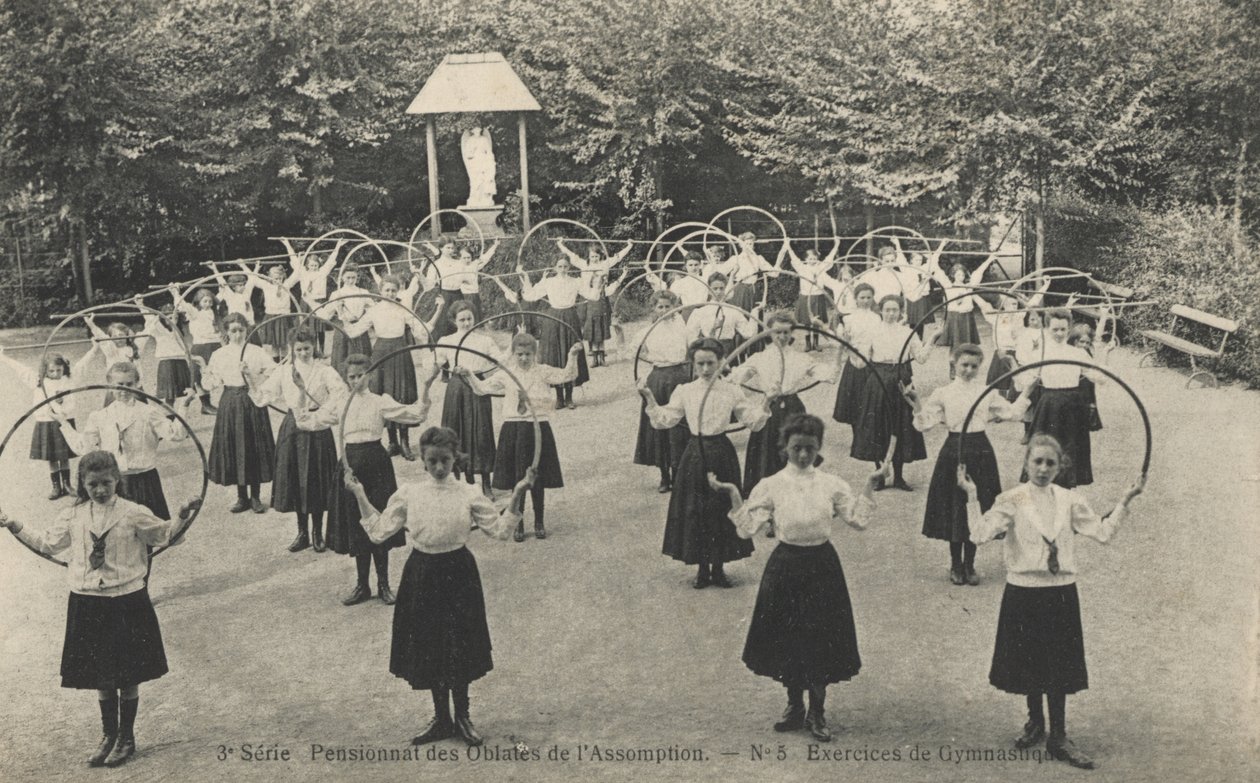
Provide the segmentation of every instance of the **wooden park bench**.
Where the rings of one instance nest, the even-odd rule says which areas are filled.
[[[1170,310],[1173,317],[1168,332],[1153,329],[1143,330],[1139,333],[1149,340],[1188,355],[1190,359],[1192,371],[1186,385],[1188,389],[1196,376],[1203,375],[1211,378],[1213,387],[1218,387],[1218,381],[1213,372],[1198,369],[1197,361],[1201,359],[1218,359],[1223,355],[1228,337],[1238,329],[1239,324],[1235,321],[1182,305],[1173,305]],[[1215,348],[1205,346],[1175,335],[1178,319],[1204,325],[1222,333],[1220,344]],[[1157,347],[1143,355],[1139,361],[1139,368],[1158,351]]]

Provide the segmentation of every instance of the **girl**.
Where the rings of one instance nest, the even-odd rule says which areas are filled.
[[[1103,380],[1102,374],[1074,365],[1051,365],[1038,369],[1039,392],[1031,410],[1031,432],[1052,435],[1060,445],[1064,453],[1054,482],[1067,488],[1093,483],[1088,402],[1082,396],[1079,383],[1083,377],[1097,384]],[[1071,327],[1071,314],[1065,310],[1048,311],[1048,335],[1043,354],[1045,360],[1067,359],[1092,363],[1092,358],[1084,350],[1067,344],[1066,340]]]
[[[780,430],[791,416],[805,412],[805,406],[797,395],[799,391],[818,382],[830,381],[801,352],[791,350],[794,322],[789,314],[781,311],[770,315],[766,323],[772,334],[772,342],[778,346],[754,355],[731,376],[734,383],[746,386],[755,384],[754,392],[765,395],[772,414],[767,425],[749,436],[745,460],[743,491],[747,497],[762,479],[780,471],[787,461],[780,445]]]
[[[475,558],[466,546],[471,525],[502,541],[521,520],[524,493],[535,479],[532,469],[516,484],[508,506],[501,512],[474,487],[454,480],[450,473],[457,458],[458,436],[448,429],[432,427],[423,433],[419,443],[426,476],[397,490],[382,511],[374,507],[362,484],[347,470],[346,483],[357,499],[364,529],[373,542],[382,543],[405,528],[413,550],[404,568],[394,615],[389,672],[407,681],[414,690],[431,690],[435,715],[427,729],[411,741],[416,746],[459,735],[470,747],[483,743],[469,717],[468,685],[493,669],[483,592]],[[453,721],[448,696],[454,700]]]
[[[247,267],[240,265],[242,270],[225,276],[215,271],[215,277],[219,284],[218,300],[226,306],[227,314],[237,313],[243,316],[250,327],[255,323],[255,313],[252,299],[254,290],[258,287],[255,278]],[[261,344],[261,340],[256,333],[252,341]]]
[[[545,490],[564,486],[555,440],[545,410],[547,387],[570,383],[578,374],[582,345],[575,341],[570,347],[566,364],[561,370],[537,363],[538,342],[532,335],[517,332],[511,342],[512,357],[507,367],[523,385],[526,398],[521,398],[521,388],[503,375],[481,380],[465,364],[453,368],[452,374],[461,377],[477,395],[503,394],[502,423],[493,471],[493,489],[510,491],[527,473],[527,468],[532,465],[535,447],[532,409],[539,420],[542,443],[537,475],[529,480],[534,517],[534,532],[537,539],[547,538],[544,524]],[[524,542],[524,521],[521,517],[514,535],[515,542]]]
[[[80,454],[101,450],[114,455],[120,474],[116,489],[120,497],[145,507],[156,517],[168,521],[170,516],[157,465],[157,450],[160,439],[175,442],[184,440],[187,434],[185,429],[158,407],[141,401],[134,395],[120,391],[115,394],[114,400],[88,416],[80,432],[61,412],[61,429],[68,443]],[[118,362],[107,371],[106,383],[131,388],[139,388],[139,373],[130,362]],[[194,398],[190,393],[184,400],[182,416],[187,417],[188,408]]]
[[[975,545],[970,542],[965,497],[957,488],[958,449],[961,438],[964,459],[977,481],[979,502],[983,511],[988,511],[1000,490],[1000,478],[995,455],[985,432],[986,421],[1006,421],[1020,418],[1029,405],[1027,389],[1012,405],[997,393],[987,397],[985,409],[972,418],[966,433],[961,432],[963,421],[974,403],[988,386],[977,378],[984,353],[976,344],[962,344],[951,355],[956,380],[933,391],[924,404],[914,389],[904,389],[904,395],[914,411],[914,427],[923,433],[942,423],[950,430],[938,456],[930,482],[922,530],[924,536],[949,542],[951,558],[950,581],[955,585],[979,585],[979,579],[974,568]]]
[[[261,329],[261,340],[274,361],[278,361],[289,345],[289,334],[294,318],[275,318],[294,312],[290,290],[298,282],[299,276],[296,270],[286,276],[286,267],[281,264],[274,264],[267,269],[267,283],[262,286],[264,297],[264,320],[268,323]],[[260,268],[257,264],[253,271],[256,276]]]
[[[965,343],[980,344],[980,339],[975,314],[977,296],[964,296],[981,283],[988,268],[997,258],[997,254],[992,254],[968,275],[966,268],[962,263],[952,265],[948,278],[941,269],[938,251],[928,259],[928,268],[934,279],[943,287],[945,300],[963,297],[946,305],[947,314],[945,326],[937,338],[941,345],[951,348]]]
[[[838,358],[842,365],[842,374],[839,381],[832,416],[835,421],[852,425],[859,415],[862,391],[870,370],[860,358],[843,347]],[[869,343],[869,334],[879,327],[882,318],[875,311],[874,288],[866,283],[860,283],[854,289],[854,309],[843,313],[843,338],[854,346]]]
[[[927,324],[923,323],[932,308],[931,293],[932,276],[927,272],[927,259],[923,254],[915,252],[910,255],[908,264],[896,270],[900,280],[906,303],[906,321],[921,338]]]
[[[298,534],[287,550],[295,553],[311,546],[318,554],[326,550],[323,534],[323,514],[328,510],[339,481],[337,452],[330,426],[304,419],[306,426],[298,424],[298,417],[345,399],[346,390],[342,379],[331,366],[313,361],[317,339],[313,333],[302,329],[291,334],[293,361],[291,366],[273,371],[266,378],[245,363],[242,367],[252,403],[265,411],[269,403],[288,410],[276,439],[276,454],[271,506],[281,513],[296,512]]]
[[[1098,413],[1096,399],[1096,386],[1093,380],[1083,374],[1078,385],[1078,392],[1087,408],[1088,428],[1091,433],[1102,429],[1101,421]],[[1095,342],[1093,329],[1088,323],[1078,323],[1071,328],[1067,340],[1067,344],[1085,351],[1093,359]]]
[[[725,588],[733,586],[724,573],[723,563],[748,557],[753,551],[752,542],[739,538],[726,516],[730,506],[726,498],[713,492],[704,473],[713,473],[720,481],[735,482],[741,479],[738,456],[726,433],[733,417],[754,432],[760,430],[769,418],[768,397],[762,407],[755,407],[735,385],[717,376],[718,367],[725,353],[721,344],[712,338],[705,338],[690,344],[689,353],[696,379],[675,388],[667,405],[658,406],[650,389],[640,385],[639,392],[645,401],[647,414],[653,427],[667,430],[685,420],[692,435],[679,460],[669,506],[662,553],[686,564],[699,566],[693,588],[702,589],[712,584]],[[700,421],[700,407],[703,401],[706,419]]]
[[[623,248],[613,256],[604,259],[598,241],[588,245],[588,258],[584,259],[567,247],[563,238],[555,242],[558,248],[580,273],[582,297],[577,301],[577,316],[592,356],[593,366],[601,366],[603,362],[603,342],[608,338],[608,302],[606,297],[615,293],[615,285],[605,293],[601,289],[607,284],[612,268],[626,259],[634,244],[628,240]]]
[[[131,330],[126,324],[119,322],[111,322],[103,331],[96,323],[94,315],[88,315],[84,317],[85,323],[96,342],[96,346],[104,357],[106,369],[119,362],[137,362],[139,358],[139,351],[135,344]]]
[[[345,418],[343,451],[347,469],[357,477],[373,507],[385,507],[397,489],[395,474],[388,454],[381,444],[381,436],[387,420],[416,427],[427,418],[429,403],[427,392],[419,404],[402,406],[387,395],[376,395],[369,390],[367,371],[371,361],[363,354],[354,354],[347,358],[344,370],[347,390],[357,390]],[[355,589],[341,602],[345,607],[361,603],[372,597],[368,584],[369,572],[374,562],[378,581],[378,597],[387,605],[395,604],[395,597],[389,585],[389,550],[404,545],[404,537],[401,531],[380,543],[372,543],[363,527],[358,502],[352,493],[341,488],[340,481],[328,519],[328,546],[336,553],[354,556],[356,563],[357,581]],[[298,427],[309,430],[338,425],[346,400],[340,399],[313,412],[300,414],[297,418]]]
[[[359,285],[362,275],[360,269],[352,264],[347,264],[341,274],[339,287],[330,295],[325,306],[319,309],[319,315],[330,319],[340,325],[357,324],[374,300],[360,295],[369,292]],[[366,332],[355,337],[348,338],[335,328],[332,335],[331,365],[337,370],[344,372],[344,363],[350,354],[371,354],[371,338]]]
[[[851,679],[861,669],[852,607],[841,563],[830,540],[832,520],[839,518],[857,530],[866,529],[873,506],[872,490],[882,471],[870,474],[861,495],[854,495],[846,481],[815,469],[823,434],[823,422],[809,414],[793,414],[783,425],[780,445],[788,455],[786,467],[759,483],[746,504],[742,502],[737,485],[718,481],[713,473],[708,474],[711,489],[725,492],[732,507],[729,516],[742,538],[752,538],[762,527],[773,523],[781,540],[766,562],[742,658],[751,671],[781,682],[788,692],[788,707],[774,728],[778,733],[806,728],[821,743],[833,739],[825,719],[826,685]],[[808,714],[803,703],[803,692],[811,694]]]
[[[788,259],[793,269],[801,277],[795,313],[796,323],[812,324],[816,318],[826,322],[829,316],[828,300],[826,284],[820,282],[820,278],[828,275],[828,271],[834,265],[840,245],[840,239],[835,237],[833,246],[826,258],[820,260],[817,250],[811,248],[806,250],[804,263],[795,253],[789,245],[785,245]],[[809,331],[805,338],[805,352],[819,351],[819,334]]]
[[[209,390],[223,386],[213,434],[209,458],[209,479],[215,483],[226,486],[236,485],[237,500],[230,510],[233,514],[252,509],[254,513],[265,513],[266,509],[260,498],[260,484],[272,481],[275,453],[275,446],[267,409],[259,407],[251,400],[243,367],[249,367],[253,377],[262,378],[275,366],[263,348],[245,342],[248,326],[244,316],[234,312],[223,320],[229,342],[214,352],[203,372],[203,382]]]
[[[873,461],[878,466],[886,457],[892,437],[896,437],[896,448],[891,457],[893,462],[894,488],[912,492],[912,487],[905,482],[902,471],[905,463],[926,459],[926,450],[922,434],[914,428],[912,410],[898,392],[900,384],[911,385],[912,379],[911,358],[923,364],[929,356],[933,342],[920,340],[902,321],[902,299],[898,296],[886,296],[880,303],[881,323],[853,344],[871,359],[871,366],[862,390],[858,416],[853,425],[854,433],[850,456],[861,461]],[[902,347],[909,338],[909,356],[899,365]],[[882,482],[876,489],[885,489]]]
[[[190,351],[194,358],[194,365],[190,374],[192,383],[198,388],[202,415],[214,415],[218,410],[212,405],[209,392],[204,389],[201,382],[201,369],[210,359],[213,354],[223,343],[217,315],[215,311],[215,295],[206,289],[200,289],[193,294],[194,307],[182,298],[177,286],[171,286],[169,290],[173,298],[174,307],[187,318],[192,344]]]
[[[328,278],[336,266],[340,251],[347,240],[343,239],[336,240],[334,247],[322,263],[319,254],[311,252],[305,255],[305,260],[293,249],[288,239],[280,239],[287,251],[292,269],[298,280],[301,300],[309,310],[314,310],[328,298],[327,288]]]
[[[480,475],[482,492],[490,496],[490,476],[495,460],[495,444],[491,398],[477,394],[462,376],[452,373],[447,384],[442,410],[441,426],[455,431],[460,437],[460,452],[464,457],[462,466],[456,465],[456,477],[462,468],[466,482],[473,485],[475,475]],[[459,352],[457,357],[455,346],[460,345],[490,356],[496,356],[499,351],[493,340],[482,331],[470,332],[476,320],[473,305],[466,300],[455,303],[451,310],[457,332],[438,339],[439,345],[446,346],[438,349],[436,367],[440,365],[450,369],[456,366],[465,366],[481,380],[498,367],[494,362],[470,352]]]
[[[51,526],[38,532],[0,512],[0,527],[6,527],[28,546],[49,555],[68,550],[69,599],[61,666],[62,688],[97,690],[104,737],[88,759],[89,766],[121,766],[136,752],[134,726],[138,708],[139,684],[162,677],[168,670],[160,629],[145,584],[150,548],[171,543],[172,524],[148,512],[144,507],[116,496],[121,477],[114,456],[101,450],[85,454],[78,465],[78,480],[87,495],[61,514]],[[186,522],[201,502],[194,498],[179,510],[180,523]]]
[[[452,239],[443,239],[436,248],[426,242],[426,247],[437,256],[432,262],[424,265],[423,269],[412,268],[413,278],[418,281],[423,279],[425,289],[440,286],[440,296],[449,304],[464,299],[463,283],[468,271],[468,263],[459,257],[458,247]],[[454,326],[444,318],[438,325],[438,332],[432,336],[435,340],[454,331]],[[403,299],[409,303],[410,299]]]
[[[994,351],[989,367],[985,385],[991,384],[1003,375],[1014,369],[1018,364],[1016,356],[1019,350],[1027,316],[1037,314],[1020,314],[1021,301],[1013,297],[1001,297],[1000,308],[995,308],[981,296],[974,300],[993,329]],[[1024,306],[1028,308],[1038,308],[1052,280],[1047,278]],[[1009,400],[1013,400],[1018,393],[1013,380],[1009,379],[998,390]]]
[[[751,232],[744,232],[738,237],[740,250],[730,261],[732,270],[730,274],[732,289],[729,299],[732,303],[746,310],[752,310],[756,304],[756,286],[759,276],[778,277],[778,272],[790,248],[786,240],[780,251],[773,266],[756,252],[756,236]]]
[[[568,328],[550,319],[537,319],[540,334],[538,354],[539,361],[553,368],[565,367],[572,345],[581,345],[581,323],[575,305],[583,286],[581,279],[572,273],[574,269],[563,255],[557,261],[550,275],[545,276],[535,286],[522,266],[516,267],[522,281],[522,297],[526,302],[545,300],[547,306],[543,312],[564,322]],[[577,375],[569,381],[556,387],[556,409],[576,407],[573,397],[573,388],[584,384],[590,377],[584,353],[577,354]]]
[[[664,278],[648,270],[644,275],[652,287],[659,292],[667,291],[676,295],[680,305],[697,306],[709,300],[710,292],[702,276],[703,269],[700,255],[695,251],[687,251],[685,255],[685,270],[688,275],[677,275],[667,284]]]
[[[348,323],[344,329],[351,338],[364,334],[371,328],[375,332],[376,340],[372,347],[371,360],[375,364],[391,353],[413,343],[408,340],[407,330],[411,328],[412,334],[422,333],[427,341],[442,311],[444,300],[439,296],[436,301],[435,313],[428,323],[423,323],[406,307],[379,301],[373,302],[355,323]],[[387,394],[400,403],[410,405],[418,400],[415,364],[411,353],[399,353],[388,361],[378,365],[370,384],[374,393]],[[391,422],[388,427],[391,456],[402,455],[407,461],[414,461],[415,456],[410,447],[408,426]],[[380,295],[397,301],[402,285],[401,279],[393,275],[388,275],[380,279]],[[415,293],[410,286],[407,291]]]
[[[1107,544],[1128,514],[1128,504],[1144,490],[1144,479],[1131,487],[1111,514],[1100,518],[1080,493],[1052,485],[1065,460],[1065,452],[1053,437],[1037,433],[1027,446],[1024,469],[1030,480],[999,495],[988,513],[981,513],[977,485],[960,469],[956,480],[967,496],[972,542],[978,545],[1004,536],[1004,556],[1008,579],[1000,608],[995,648],[989,678],[991,685],[1005,692],[1026,695],[1029,719],[1015,745],[1024,750],[1045,740],[1048,755],[1080,768],[1094,769],[1094,762],[1067,739],[1065,727],[1066,695],[1088,688],[1073,544],[1078,533]],[[1049,706],[1050,722],[1048,738],[1042,704],[1043,693]]]
[[[584,335],[593,357],[593,366],[606,366],[604,346],[605,341],[611,336],[610,325],[611,310],[609,296],[615,295],[625,274],[610,282],[606,273],[596,272],[591,275],[590,287],[581,290],[586,312],[583,322]]]
[[[187,358],[183,336],[180,332],[174,318],[174,305],[164,305],[161,310],[163,317],[150,314],[145,314],[144,329],[139,335],[149,337],[153,340],[158,363],[157,370],[157,385],[155,396],[170,405],[178,398],[182,397],[192,386],[192,377]]]
[[[39,409],[34,416],[35,423],[29,454],[31,460],[48,461],[52,491],[47,499],[57,500],[74,492],[70,480],[69,460],[76,456],[64,437],[59,420],[66,414],[66,397]],[[21,382],[33,388],[32,406],[40,404],[46,399],[76,386],[71,379],[71,365],[62,355],[54,353],[48,354],[42,363],[38,376],[3,352],[0,346],[0,359],[13,370]],[[72,426],[74,419],[65,418]]]
[[[474,322],[481,321],[484,310],[480,290],[480,277],[477,273],[481,271],[493,258],[499,246],[499,241],[495,240],[487,251],[474,261],[471,251],[466,247],[460,250],[459,256],[465,271],[459,276],[459,289],[463,299],[469,303],[473,309]],[[506,293],[508,289],[496,278],[492,278],[497,285]]]
[[[716,304],[702,305],[691,311],[687,318],[687,336],[689,345],[702,338],[712,338],[722,345],[725,355],[729,355],[741,342],[755,336],[760,330],[759,323],[738,310]],[[728,280],[722,273],[714,273],[709,277],[710,299],[711,303],[723,303],[727,301],[726,290]],[[737,359],[731,365],[737,364]]]
[[[644,383],[658,406],[668,404],[674,390],[691,379],[690,368],[687,358],[688,343],[686,323],[678,312],[659,325],[644,340],[641,358],[653,367]],[[687,443],[689,433],[685,425],[680,423],[661,433],[649,421],[646,399],[642,404],[633,462],[637,465],[655,465],[660,473],[659,494],[672,490],[672,478]],[[659,291],[654,298],[654,316],[659,319],[668,311],[680,305],[678,297],[670,291]]]

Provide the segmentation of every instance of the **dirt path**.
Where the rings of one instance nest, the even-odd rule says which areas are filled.
[[[931,461],[910,466],[913,493],[885,492],[869,531],[835,530],[855,606],[864,669],[853,682],[831,688],[827,711],[837,734],[828,759],[811,760],[807,734],[776,735],[769,727],[783,707],[782,689],[744,669],[739,657],[762,566],[774,542],[759,538],[754,557],[731,567],[735,589],[693,591],[690,570],[659,554],[667,496],[657,495],[654,470],[630,465],[637,414],[627,361],[600,370],[578,394],[579,409],[552,415],[567,487],[548,494],[548,540],[518,543],[473,539],[487,596],[497,669],[472,687],[472,716],[488,740],[480,759],[453,741],[435,747],[455,760],[340,761],[312,757],[312,747],[399,753],[430,717],[428,693],[414,693],[387,673],[390,610],[377,602],[344,609],[337,599],[354,581],[350,558],[283,551],[293,534],[292,516],[226,514],[233,493],[214,487],[188,541],[157,560],[152,587],[171,665],[171,674],[142,688],[137,757],[121,771],[87,771],[81,763],[99,736],[93,695],[59,688],[58,672],[65,608],[64,574],[0,534],[0,707],[2,780],[254,780],[412,779],[433,774],[459,780],[708,780],[813,779],[1005,781],[1026,773],[1054,781],[1084,774],[1052,762],[983,760],[987,751],[1007,753],[1023,719],[1020,700],[986,684],[1003,578],[999,546],[980,549],[981,587],[950,587],[946,547],[918,535]],[[1232,388],[1186,391],[1182,374],[1163,369],[1136,370],[1134,355],[1118,351],[1110,362],[1136,388],[1150,411],[1157,439],[1148,490],[1112,546],[1081,546],[1081,590],[1091,689],[1068,700],[1069,733],[1100,762],[1099,780],[1255,780],[1257,738],[1256,665],[1260,395]],[[1086,491],[1097,507],[1108,508],[1135,476],[1142,453],[1138,415],[1117,388],[1099,391],[1104,430],[1094,443],[1098,483]],[[37,524],[50,512],[44,469],[26,459],[26,429],[0,459],[0,503],[10,514]],[[183,445],[161,466],[169,498],[182,498],[196,487],[198,468]],[[849,431],[836,425],[828,430],[824,468],[857,483],[867,468],[848,461]],[[0,369],[0,422],[9,423],[26,409],[30,396]],[[1018,432],[1006,426],[993,437],[1008,484],[1018,471]],[[927,390],[946,380],[943,352],[917,373]],[[289,751],[288,761],[244,761],[247,747]],[[829,413],[834,386],[806,394],[810,411]],[[591,760],[595,750],[646,752],[651,760]],[[397,549],[391,564],[396,585],[406,552]],[[195,425],[209,447],[210,418]],[[927,436],[933,458],[944,435]],[[419,467],[398,461],[403,477]],[[518,742],[529,759],[511,757]]]

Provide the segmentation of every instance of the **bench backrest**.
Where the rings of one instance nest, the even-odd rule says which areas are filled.
[[[1173,316],[1200,323],[1222,331],[1228,334],[1234,333],[1240,325],[1235,321],[1182,305],[1173,305],[1170,310]]]

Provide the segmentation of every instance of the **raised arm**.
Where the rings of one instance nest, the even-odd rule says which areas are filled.
[[[999,255],[998,251],[994,251],[972,272],[969,278],[969,283],[974,286],[981,283],[988,268],[998,259]]]
[[[589,271],[590,267],[586,261],[579,255],[567,247],[563,239],[558,239],[556,242],[557,247],[568,259],[574,267],[582,271]]]
[[[473,269],[479,271],[485,267],[493,258],[499,246],[499,240],[496,239],[491,245],[489,249],[478,258],[473,264]]]

